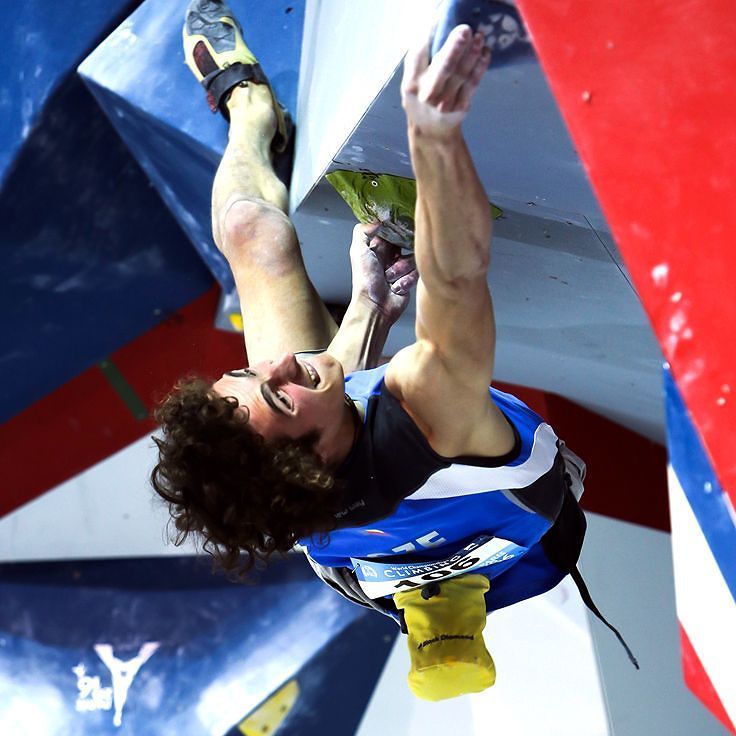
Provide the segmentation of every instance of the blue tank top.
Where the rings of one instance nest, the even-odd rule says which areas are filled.
[[[559,515],[567,489],[564,461],[558,449],[558,439],[551,426],[516,397],[489,387],[490,395],[512,426],[517,443],[507,456],[495,458],[471,457],[445,458],[434,452],[416,425],[384,384],[386,366],[354,373],[346,379],[346,392],[364,407],[364,424],[356,445],[336,475],[344,490],[343,509],[337,513],[338,527],[322,545],[314,538],[299,540],[317,566],[352,569],[369,598],[390,597],[394,591],[469,571],[486,575],[493,582],[485,600],[489,611],[541,593],[557,584],[566,574],[546,559],[538,543]]]

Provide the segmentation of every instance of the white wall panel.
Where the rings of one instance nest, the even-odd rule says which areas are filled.
[[[148,475],[156,460],[156,452],[150,437],[144,437],[103,461],[0,519],[0,561],[30,561],[194,554],[195,549],[189,544],[177,548],[166,541],[167,511],[155,495],[148,482]]]
[[[374,736],[381,733],[399,736],[422,736],[446,733],[479,736],[498,733],[507,736],[606,736],[610,734],[596,658],[585,609],[572,581],[568,579],[547,594],[490,615],[484,634],[486,644],[495,661],[497,672],[496,685],[483,692],[433,704],[415,698],[408,689],[406,678],[410,663],[405,636],[398,638],[356,736]]]
[[[304,33],[299,81],[297,151],[291,190],[291,207],[295,209],[330,165],[334,156],[389,79],[417,33],[428,32],[434,8],[439,0],[349,0],[309,0],[306,7]]]
[[[724,736],[726,730],[702,705],[686,687],[682,675],[678,624],[676,616],[670,534],[588,513],[589,526],[580,566],[594,600],[604,615],[619,629],[639,660],[641,671],[634,670],[621,646],[605,626],[591,616],[591,629],[599,659],[601,676],[610,714],[613,736],[650,736],[654,734],[672,736]]]

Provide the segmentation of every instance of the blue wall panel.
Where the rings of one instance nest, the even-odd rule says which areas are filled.
[[[348,603],[318,580],[301,556],[277,563],[262,576],[258,586],[235,584],[211,574],[208,562],[191,558],[126,560],[97,562],[0,565],[0,734],[72,734],[79,736],[166,734],[192,736],[224,734],[283,683],[296,677],[302,692],[282,733],[309,736],[326,733],[353,734],[398,631],[393,621]],[[147,642],[159,645],[132,678],[121,714],[121,727],[114,727],[115,707],[111,699],[112,673],[94,648],[106,643],[121,662],[135,658]],[[325,715],[329,712],[334,729],[325,732]]]
[[[4,39],[0,47],[0,67],[4,70],[0,89],[0,185],[37,120],[47,99],[75,67],[79,60],[119,22],[137,6],[140,1],[122,0],[76,0],[73,5],[62,3],[52,3],[47,0],[25,0],[21,3],[7,3],[3,5]]]
[[[711,551],[732,596],[736,599],[736,527],[728,498],[717,478],[712,465],[681,396],[670,370],[666,367],[664,374],[669,459]]]
[[[6,420],[134,338],[204,292],[213,281],[155,191],[78,77],[72,76],[56,90],[19,157],[0,195],[2,282],[0,297],[4,341],[0,354],[0,421]]]
[[[204,92],[184,63],[181,32],[186,4],[177,0],[148,0],[80,65],[79,71],[118,131],[138,160],[220,284],[229,292],[235,287],[229,268],[211,240],[209,210],[211,183],[227,139],[227,123],[219,114],[213,115],[206,102]],[[304,1],[271,0],[267,3],[250,0],[233,0],[231,6],[243,26],[246,42],[258,58],[269,77],[280,101],[295,115],[303,27]]]
[[[75,63],[139,2],[76,2],[74,9],[35,1],[14,6],[12,40],[1,49],[8,74],[0,99],[3,126],[0,136],[0,177],[6,176],[0,196],[2,283],[3,347],[0,352],[0,421],[7,420],[203,293],[212,284],[211,272],[227,287],[233,285],[229,270],[211,242],[209,215],[211,181],[227,135],[227,122],[209,112],[201,89],[182,62],[181,29],[186,1],[158,0],[145,3],[107,38],[82,66],[99,105],[72,72]],[[284,104],[295,110],[304,2],[234,0],[235,9],[245,25],[248,42],[263,61]],[[179,221],[178,228],[161,199]]]

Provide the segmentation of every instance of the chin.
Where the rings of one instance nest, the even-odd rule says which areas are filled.
[[[341,363],[327,353],[323,353],[320,357],[319,364],[315,363],[315,367],[320,373],[320,378],[322,383],[328,383],[332,385],[339,385],[342,392],[344,392],[344,374]]]

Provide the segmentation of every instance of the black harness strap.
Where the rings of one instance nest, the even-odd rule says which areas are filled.
[[[554,524],[541,539],[543,549],[551,562],[571,576],[576,585],[582,600],[590,611],[615,634],[636,669],[640,669],[638,662],[627,644],[618,630],[604,618],[595,604],[582,577],[577,565],[587,526],[584,514],[571,490],[572,482],[569,473],[565,473],[565,480],[567,487],[562,508]]]
[[[599,620],[613,632],[625,650],[631,662],[638,671],[640,668],[639,663],[619,631],[611,624],[606,620],[597,607],[592,598],[577,566],[573,566],[569,572],[578,589],[580,596],[587,607]]]

